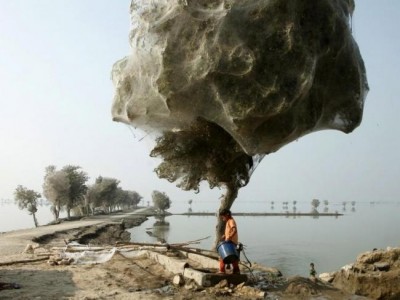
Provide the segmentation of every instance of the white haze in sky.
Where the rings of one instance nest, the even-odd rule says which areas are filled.
[[[151,201],[151,192],[156,189],[167,193],[172,201],[171,211],[187,210],[189,199],[193,199],[193,210],[215,211],[219,205],[218,200],[223,190],[210,190],[204,183],[199,194],[181,191],[172,183],[158,179],[153,170],[159,162],[148,155],[152,145],[144,133],[111,120],[111,107],[114,91],[110,76],[112,64],[130,52],[128,40],[130,21],[128,0],[111,1],[49,0],[30,1],[18,0],[0,0],[0,199],[12,199],[15,188],[20,184],[41,193],[45,166],[54,165],[60,168],[67,164],[80,165],[90,176],[89,185],[100,175],[120,179],[122,188],[136,191],[144,197],[144,202]],[[400,94],[399,74],[400,64],[400,0],[358,0],[353,18],[353,33],[365,62],[370,90],[366,100],[363,120],[359,128],[349,135],[336,131],[323,131],[306,136],[265,157],[254,173],[248,185],[242,189],[232,209],[252,211],[255,206],[269,208],[271,202],[293,201],[310,203],[313,198],[340,203],[344,201],[370,202],[375,201],[398,201],[400,193],[400,164],[399,160],[400,146],[399,122],[400,102],[398,98]]]

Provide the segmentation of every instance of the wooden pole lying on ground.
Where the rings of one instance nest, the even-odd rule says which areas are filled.
[[[91,251],[99,251],[110,250],[116,247],[117,248],[129,250],[136,250],[131,246],[162,248],[168,250],[182,251],[188,253],[200,255],[209,258],[217,260],[219,257],[203,253],[204,249],[195,248],[191,249],[184,247],[192,244],[197,244],[201,241],[209,238],[210,236],[190,241],[180,243],[168,244],[143,243],[139,242],[116,242],[115,246],[93,246],[93,247],[85,245],[75,245],[59,247],[53,247],[52,250],[61,250],[70,252]]]
[[[201,255],[202,256],[216,260],[218,260],[218,257],[210,255],[196,251],[183,247],[171,247],[171,249],[175,250],[182,251],[193,254]]]
[[[43,257],[34,259],[18,260],[19,261],[2,262],[1,261],[0,266],[6,266],[15,264],[24,263],[28,263],[41,261],[48,260],[50,256],[45,256],[47,257]]]
[[[197,244],[201,241],[210,238],[210,236],[206,236],[208,237],[201,238],[196,240],[179,243],[167,244],[159,244],[149,243],[131,242],[117,242],[116,244],[117,246],[122,244],[123,245],[128,245],[145,246],[164,247],[169,247],[180,246],[184,246],[192,244]]]

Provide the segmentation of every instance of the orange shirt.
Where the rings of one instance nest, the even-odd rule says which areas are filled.
[[[235,220],[231,217],[226,221],[225,230],[225,240],[228,241],[228,240],[234,242],[232,243],[238,244],[238,233],[236,224]]]

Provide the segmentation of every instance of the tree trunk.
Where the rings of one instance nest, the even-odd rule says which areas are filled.
[[[34,221],[35,227],[38,227],[38,223],[35,213],[32,213]]]
[[[89,200],[87,196],[84,196],[84,206],[85,216],[89,216],[90,209],[90,205]]]
[[[81,216],[88,216],[87,207],[84,203],[79,205],[78,204],[79,211]]]
[[[221,237],[224,233],[225,228],[225,224],[221,219],[219,216],[219,212],[224,209],[230,209],[235,199],[237,198],[238,194],[238,187],[232,184],[226,184],[226,192],[222,199],[221,200],[220,206],[216,214],[217,214],[217,222],[215,234],[215,240],[213,245],[213,249],[216,249],[217,244],[220,242]]]
[[[59,220],[60,210],[61,212],[61,206],[58,204],[57,203],[56,210],[56,221]]]
[[[50,208],[50,210],[54,217],[54,220],[57,221],[58,219],[58,215],[56,206],[52,205]]]

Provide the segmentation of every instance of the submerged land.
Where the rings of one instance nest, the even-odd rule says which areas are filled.
[[[333,213],[312,213],[314,212],[308,213],[286,212],[275,213],[267,212],[257,212],[259,213],[253,212],[235,212],[234,216],[319,216],[342,216],[343,214],[337,212]],[[215,213],[207,212],[191,212],[189,213],[182,213],[181,215],[202,216],[215,216]]]
[[[285,278],[272,266],[252,265],[252,273],[242,266],[242,273],[248,276],[249,280],[244,283],[233,283],[228,277],[211,286],[202,286],[189,279],[177,280],[177,274],[167,268],[157,259],[148,255],[136,255],[138,246],[130,242],[131,236],[125,229],[139,225],[156,212],[150,208],[144,208],[129,212],[123,212],[111,215],[101,215],[24,230],[18,230],[0,234],[0,299],[7,299],[335,299],[399,299],[400,257],[400,249],[377,250],[360,256],[354,264],[333,274],[322,274],[321,278],[306,278],[297,276]],[[106,260],[87,263],[77,263],[78,259],[85,252],[90,253],[100,251],[113,254]],[[166,257],[176,257],[174,247],[159,246],[157,251]],[[215,272],[214,268],[195,266],[205,272]],[[154,249],[154,247],[142,245],[140,249]],[[69,256],[75,252],[75,261]],[[184,243],[181,246],[193,247]]]

